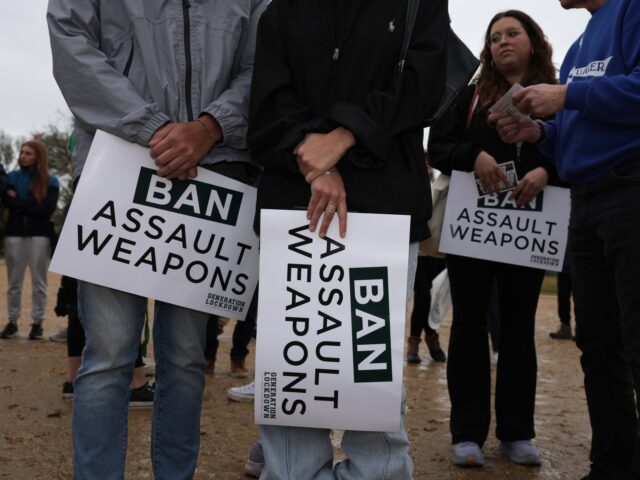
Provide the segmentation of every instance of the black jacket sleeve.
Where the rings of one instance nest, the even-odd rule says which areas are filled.
[[[250,149],[259,162],[264,166],[269,166],[264,162],[271,162],[286,166],[293,172],[298,172],[298,168],[292,152],[307,133],[321,131],[321,126],[327,120],[315,116],[307,106],[298,98],[293,88],[292,74],[287,58],[283,27],[282,2],[272,2],[261,17],[258,27],[251,94],[248,139]]]
[[[432,167],[450,176],[452,170],[472,171],[477,157],[482,150],[480,146],[467,139],[467,120],[476,87],[471,84],[459,94],[458,99],[436,124],[431,127],[428,144],[428,161]]]

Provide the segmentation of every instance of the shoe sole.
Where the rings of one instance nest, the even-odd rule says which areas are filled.
[[[264,463],[257,463],[250,460],[249,459],[245,465],[245,474],[251,477],[255,478],[259,478],[264,467]]]
[[[229,399],[234,401],[250,403],[254,401],[254,396],[249,396],[235,393],[231,392],[227,392],[227,395]]]
[[[477,458],[477,457],[471,455],[463,458],[461,457],[454,457],[453,463],[457,466],[468,468],[482,467],[484,465],[484,461]]]
[[[500,449],[503,455],[507,457],[511,462],[517,465],[526,466],[536,467],[541,465],[541,459],[537,458],[528,457],[515,457],[511,456],[509,450],[500,445]]]
[[[62,395],[63,399],[68,400],[72,400],[74,396],[74,394],[72,393],[63,393]]]
[[[28,339],[31,340],[43,340],[43,337],[41,336],[29,336]]]
[[[146,402],[130,401],[129,404],[129,408],[136,409],[149,409],[153,407],[153,402]]]

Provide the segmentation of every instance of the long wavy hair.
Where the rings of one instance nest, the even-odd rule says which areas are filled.
[[[481,108],[484,108],[496,101],[508,91],[511,85],[494,67],[490,47],[490,36],[492,27],[497,21],[506,17],[510,17],[519,21],[528,35],[531,43],[532,51],[528,69],[521,83],[524,87],[541,83],[554,84],[558,82],[555,68],[552,62],[552,48],[540,26],[527,14],[518,10],[508,10],[494,15],[488,26],[485,35],[485,44],[480,56],[481,64],[481,70],[476,78]]]
[[[45,145],[41,142],[35,140],[31,140],[23,143],[21,147],[28,146],[34,150],[36,158],[36,162],[31,168],[33,179],[30,189],[30,191],[39,204],[46,198],[49,185],[48,160],[48,154]]]

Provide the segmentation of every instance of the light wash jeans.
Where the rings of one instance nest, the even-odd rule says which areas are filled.
[[[45,318],[48,290],[47,275],[50,259],[50,239],[44,236],[26,237],[9,236],[4,239],[5,258],[8,280],[7,300],[8,310],[8,320],[15,324],[21,315],[22,303],[22,288],[27,265],[29,266],[32,282],[32,309],[31,316],[34,324],[41,324]]]
[[[85,282],[78,282],[79,309],[80,319],[85,330],[86,342],[82,357],[82,363],[75,381],[72,423],[73,448],[73,474],[75,480],[122,480],[124,476],[127,436],[129,386],[137,354],[147,306],[146,298]],[[200,438],[200,416],[205,380],[206,363],[204,354],[207,314],[161,302],[156,302],[153,330],[154,354],[156,365],[156,385],[152,424],[151,455],[155,480],[180,480],[192,478],[196,467]]]
[[[333,468],[333,452],[328,429],[272,426],[260,425],[261,440],[265,457],[265,465],[260,480],[406,480],[412,479],[413,463],[409,455],[409,442],[403,421],[399,432],[390,432],[345,431],[341,446],[348,458],[338,463]],[[407,306],[410,300],[417,264],[418,243],[410,243],[407,290]],[[402,413],[404,417],[405,393],[403,388]]]

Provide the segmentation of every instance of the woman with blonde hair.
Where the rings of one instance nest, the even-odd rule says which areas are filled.
[[[42,323],[44,321],[47,302],[47,271],[49,266],[52,228],[51,217],[56,208],[59,192],[59,184],[57,178],[48,174],[48,157],[45,145],[38,141],[27,141],[20,147],[19,168],[8,174],[8,187],[3,199],[4,206],[10,211],[5,233],[4,248],[8,279],[7,301],[9,322],[0,334],[1,338],[9,338],[15,335],[18,329],[17,323],[21,313],[22,288],[25,271],[28,265],[31,274],[32,284],[32,326],[29,335],[29,339],[41,339],[43,334]]]

